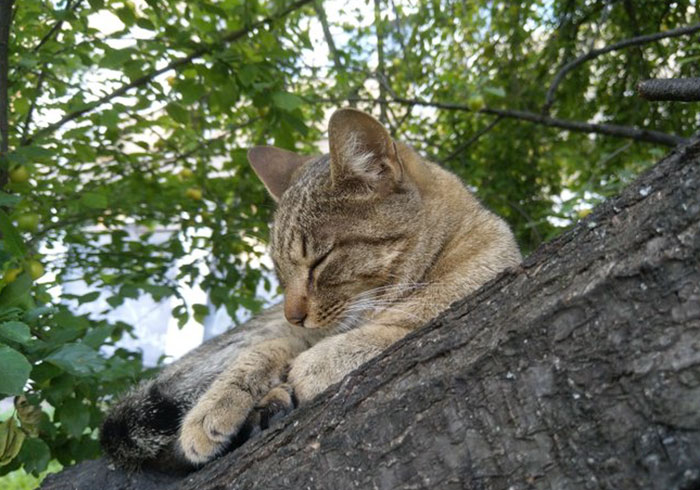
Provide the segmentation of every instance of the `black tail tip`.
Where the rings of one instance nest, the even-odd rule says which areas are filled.
[[[183,411],[175,400],[164,394],[155,383],[127,394],[113,407],[102,425],[100,436],[100,443],[107,456],[120,466],[129,469],[136,469],[149,466],[158,466],[158,460],[169,461],[174,456],[177,460],[176,452],[173,448]],[[172,470],[170,461],[166,465],[168,472]]]

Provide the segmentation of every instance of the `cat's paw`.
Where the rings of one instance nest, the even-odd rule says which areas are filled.
[[[275,421],[282,418],[291,412],[296,406],[296,399],[293,388],[290,384],[285,383],[276,386],[269,391],[257,404],[255,408],[255,420],[253,421],[260,429],[265,430]]]
[[[199,464],[209,461],[231,447],[235,439],[239,438],[241,432],[249,431],[246,427],[246,420],[254,405],[251,395],[243,390],[236,390],[236,392],[227,393],[218,397],[204,396],[197,403],[185,416],[180,430],[179,441],[180,448],[185,458],[194,463]]]
[[[336,382],[340,381],[346,372],[334,364],[333,360],[337,358],[337,351],[334,339],[324,339],[325,349],[313,348],[303,352],[293,360],[287,379],[288,383],[293,387],[293,391],[299,404],[305,404]]]

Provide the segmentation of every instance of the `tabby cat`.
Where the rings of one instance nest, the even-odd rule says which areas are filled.
[[[274,306],[246,324],[209,341],[166,368],[154,379],[141,384],[115,404],[102,427],[101,441],[106,452],[124,466],[153,466],[163,469],[202,464],[243,441],[253,431],[268,424],[271,416],[305,403],[460,298],[472,292],[506,268],[517,265],[522,257],[506,223],[483,207],[457,177],[437,165],[423,160],[409,146],[393,141],[386,129],[371,116],[353,109],[339,109],[329,121],[329,156],[309,157],[270,147],[255,147],[248,152],[251,165],[278,204],[271,230],[270,253],[285,294],[284,305]]]

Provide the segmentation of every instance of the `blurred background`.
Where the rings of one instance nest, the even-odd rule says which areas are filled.
[[[645,101],[636,94],[636,84],[643,79],[700,76],[700,28],[697,1],[617,0],[426,1],[376,0],[362,2],[211,0],[4,0],[0,7],[0,265],[0,476],[3,488],[31,488],[46,470],[100,455],[96,432],[109,399],[206,339],[236,325],[281,297],[265,249],[273,203],[246,163],[246,148],[267,143],[303,153],[325,153],[327,120],[336,107],[353,106],[374,114],[399,139],[461,176],[484,203],[511,223],[525,255],[567,228],[694,132],[700,124],[697,104]]]

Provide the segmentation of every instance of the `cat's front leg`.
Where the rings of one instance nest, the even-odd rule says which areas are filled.
[[[409,330],[400,327],[377,324],[368,324],[345,333],[326,338],[311,348],[298,355],[292,362],[288,377],[288,383],[293,389],[294,394],[299,404],[304,404],[333,384],[341,381],[344,376],[368,360],[376,356],[390,345],[406,335]]]
[[[208,461],[227,449],[231,440],[240,431],[254,406],[273,386],[278,385],[291,359],[309,346],[299,338],[285,338],[262,342],[241,353],[215,380],[210,387],[187,413],[184,418],[180,429],[179,444],[181,452],[188,461],[198,464]]]
[[[272,421],[285,415],[298,405],[306,403],[330,386],[342,380],[344,376],[381,352],[387,347],[407,334],[409,330],[397,327],[378,324],[368,324],[346,333],[325,338],[309,349],[302,352],[291,362],[287,382],[275,386],[257,403],[255,412],[251,413],[246,425],[257,426],[262,429],[266,429]]]

